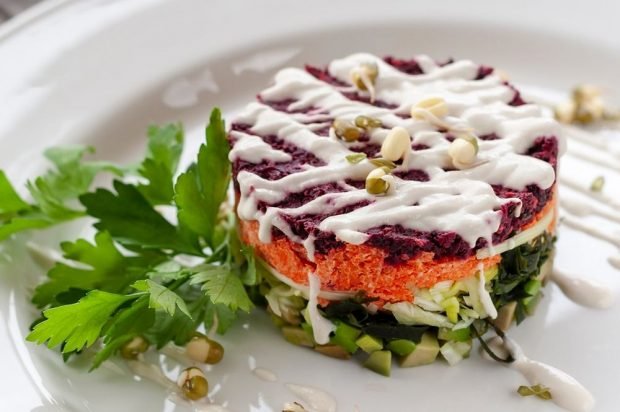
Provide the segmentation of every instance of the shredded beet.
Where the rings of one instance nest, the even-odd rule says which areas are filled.
[[[433,252],[436,259],[455,257],[464,258],[473,255],[476,249],[486,246],[486,241],[480,238],[473,248],[455,232],[422,232],[398,226],[383,225],[368,230],[367,245],[383,249],[387,252],[386,263],[397,264],[408,261],[423,252]],[[493,243],[499,243],[514,235],[516,231],[534,219],[553,196],[553,188],[544,190],[534,184],[521,191],[499,186],[493,186],[496,195],[502,198],[515,198],[521,201],[521,215],[515,216],[519,202],[510,202],[500,207],[501,217],[500,227],[493,237]],[[275,149],[281,150],[292,155],[292,161],[284,163],[264,162],[257,164],[237,160],[233,164],[233,175],[237,192],[236,175],[244,169],[268,180],[275,180],[302,170],[306,165],[320,166],[325,163],[312,154],[275,136],[259,136]],[[371,202],[360,202],[329,213],[322,214],[293,216],[281,212],[281,218],[288,224],[295,235],[303,239],[313,235],[316,253],[325,254],[344,245],[333,234],[319,230],[320,223],[328,217],[349,212],[367,205]],[[297,208],[325,194],[343,192],[347,190],[345,183],[358,189],[364,189],[365,181],[348,180],[344,182],[332,182],[290,193],[285,199],[273,205],[259,204],[259,209],[264,211],[268,206],[283,208]],[[525,154],[546,162],[557,168],[558,142],[556,136],[540,136]],[[318,79],[341,89],[341,93],[352,100],[368,102],[367,95],[355,91],[329,74],[327,69],[306,65],[306,71]],[[399,59],[386,56],[385,61],[402,72],[414,75],[423,74],[423,70],[414,59]],[[424,182],[429,180],[428,174],[420,169],[395,173],[400,179]],[[366,143],[362,145],[352,145],[349,150],[364,153],[369,157],[378,156],[380,145]],[[289,99],[281,102],[261,101],[279,111],[290,113],[290,105],[296,101]],[[514,96],[509,104],[515,106],[526,104],[519,92],[510,83],[504,83],[514,91]],[[493,67],[480,66],[475,80],[483,79],[493,73]],[[231,129],[252,134],[251,125],[233,124]],[[481,140],[496,140],[502,138],[495,133],[479,136]],[[329,125],[316,131],[320,136],[328,136]],[[307,113],[321,113],[320,108],[309,108],[298,112]],[[422,144],[413,144],[413,150],[422,150],[430,148]],[[373,102],[378,107],[393,107],[383,102]],[[275,237],[284,236],[277,228],[272,231]],[[446,132],[446,139],[451,142],[455,137]],[[360,143],[368,142],[368,136],[363,134]]]

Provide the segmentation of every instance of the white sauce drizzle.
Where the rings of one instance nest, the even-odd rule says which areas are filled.
[[[307,298],[310,294],[310,290],[308,286],[295,282],[288,277],[284,275],[279,272],[266,262],[262,261],[264,267],[268,269],[273,276],[283,283],[300,292]],[[318,297],[326,299],[333,301],[344,300],[354,296],[356,292],[348,291],[321,291],[318,293]]]
[[[478,259],[483,259],[498,254],[500,254],[526,243],[535,238],[547,230],[548,227],[553,219],[555,214],[555,210],[550,210],[547,214],[540,219],[536,224],[501,243],[497,244],[490,248],[480,249],[476,255]]]
[[[619,270],[620,270],[620,256],[610,256],[608,259],[609,264],[613,267]]]
[[[569,275],[555,267],[551,276],[551,280],[556,283],[565,295],[574,302],[584,306],[600,309],[608,309],[614,302],[614,295],[612,291],[609,287],[592,280]]]
[[[270,382],[277,382],[278,379],[276,374],[273,372],[269,370],[264,368],[257,367],[252,370],[253,374],[259,378],[265,381]]]
[[[309,406],[309,412],[336,412],[337,404],[333,396],[324,391],[318,389],[310,386],[292,384],[290,383],[285,386],[293,393]]]
[[[560,136],[560,130],[556,122],[536,105],[510,106],[506,104],[514,97],[514,91],[505,85],[500,77],[493,75],[481,80],[474,80],[479,66],[465,59],[441,67],[425,55],[415,57],[427,71],[421,75],[407,75],[371,54],[356,54],[333,62],[329,66],[329,73],[348,86],[335,87],[322,82],[303,70],[292,68],[281,70],[275,77],[275,84],[260,94],[265,101],[295,100],[288,110],[312,110],[308,113],[281,113],[261,103],[251,103],[235,121],[252,125],[249,132],[261,135],[276,135],[281,139],[311,153],[327,164],[323,166],[306,168],[281,179],[269,181],[245,171],[238,174],[237,179],[240,187],[239,216],[245,220],[259,220],[259,239],[265,243],[271,241],[271,229],[276,226],[293,241],[305,245],[310,260],[314,253],[314,240],[295,237],[286,223],[279,217],[281,213],[329,213],[338,209],[347,198],[350,205],[356,200],[372,200],[371,204],[348,213],[329,217],[320,223],[320,230],[334,232],[339,240],[354,244],[363,244],[369,237],[363,232],[372,227],[383,225],[397,225],[421,231],[455,231],[473,247],[479,238],[490,240],[500,224],[499,206],[510,202],[520,204],[519,199],[499,199],[490,186],[497,184],[520,190],[533,183],[547,190],[555,181],[555,173],[548,163],[523,154],[539,136],[550,135]],[[363,190],[351,190],[345,193],[323,195],[303,206],[293,209],[270,207],[263,213],[258,210],[257,203],[275,204],[291,194],[320,184],[338,182],[343,185],[346,179],[363,180],[373,167],[367,160],[352,166],[344,159],[358,143],[343,143],[332,136],[327,138],[316,135],[315,130],[328,126],[330,118],[354,119],[358,114],[379,118],[386,127],[373,130],[370,136],[370,143],[382,144],[390,127],[401,126],[408,130],[414,142],[430,145],[428,149],[408,154],[406,163],[396,171],[423,170],[430,176],[430,182],[407,181],[395,178],[393,194],[383,197],[372,197]],[[444,97],[450,114],[441,120],[452,129],[469,129],[478,134],[497,133],[502,139],[480,142],[479,162],[470,169],[446,172],[442,169],[450,166],[449,143],[429,121],[399,117],[410,112],[410,107],[429,95]],[[350,82],[350,72],[364,63],[376,63],[379,70],[374,92],[377,99],[398,106],[392,110],[348,99],[342,93],[356,90]],[[246,142],[241,140],[230,156],[248,161],[284,159],[282,152],[264,148],[261,154],[245,150]]]
[[[509,352],[515,361],[507,365],[522,374],[531,385],[541,384],[549,388],[552,396],[552,401],[560,407],[573,412],[587,412],[593,410],[595,404],[595,400],[591,393],[572,376],[554,367],[544,363],[527,358],[518,344],[514,341],[507,337],[503,339],[497,337],[490,340],[488,344],[495,353]]]
[[[266,160],[274,162],[287,162],[293,159],[288,153],[279,150],[275,150],[261,138],[257,136],[249,135],[239,132],[234,131],[230,134],[238,139],[229,154],[229,158],[230,162],[240,159],[256,164]]]
[[[606,242],[620,249],[620,233],[610,234],[591,224],[586,223],[581,220],[576,219],[569,215],[563,215],[561,218],[561,223],[575,230],[579,231],[592,237]]]
[[[314,339],[318,344],[327,344],[330,339],[330,333],[336,329],[335,325],[330,321],[322,316],[319,312],[317,307],[318,303],[318,296],[321,284],[320,279],[315,273],[308,273],[309,289],[309,298],[307,308],[313,331]]]
[[[230,411],[226,408],[220,405],[212,404],[209,404],[205,405],[200,405],[196,407],[195,411],[198,412],[228,412]]]
[[[478,287],[479,299],[487,315],[492,319],[497,318],[498,314],[497,310],[494,305],[490,295],[485,286],[486,284],[486,280],[484,271],[484,267],[481,262],[478,267],[478,280],[479,278]]]

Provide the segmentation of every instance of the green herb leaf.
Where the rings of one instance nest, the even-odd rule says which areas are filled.
[[[179,311],[175,311],[175,315],[171,317],[167,312],[156,312],[154,325],[143,335],[151,342],[155,343],[156,347],[160,349],[168,343],[173,342],[177,345],[184,345],[191,339],[199,325],[201,324],[204,318],[207,306],[209,302],[209,298],[203,295],[196,298],[186,299],[188,309],[191,315],[191,318]]]
[[[518,301],[516,314],[517,323],[520,323],[527,315],[526,310],[523,306],[522,299],[532,296],[526,291],[526,286],[530,280],[535,279],[540,274],[540,269],[552,252],[554,240],[550,234],[545,233],[532,241],[506,252],[502,254],[502,259],[500,263],[498,275],[493,279],[491,295],[493,300],[498,308],[512,301]]]
[[[51,195],[56,200],[64,200],[77,198],[81,194],[86,192],[99,172],[106,171],[118,176],[122,176],[125,172],[119,167],[109,162],[95,161],[83,161],[83,157],[87,154],[91,154],[95,152],[94,148],[77,145],[68,145],[66,146],[49,148],[44,152],[45,156],[55,165],[57,171],[51,171],[36,180],[36,186],[44,186],[47,195]]]
[[[142,296],[132,303],[130,307],[117,311],[107,324],[102,333],[103,337],[104,347],[95,356],[91,367],[91,371],[97,368],[107,359],[119,350],[123,344],[135,337],[141,335],[151,328],[155,320],[155,310],[148,308],[149,296]]]
[[[5,223],[0,223],[0,241],[2,241],[14,234],[31,229],[43,229],[57,223],[39,212],[13,218]]]
[[[81,146],[65,146],[46,150],[45,155],[56,167],[31,182],[27,182],[27,187],[34,200],[33,204],[29,205],[18,196],[3,172],[0,170],[0,242],[16,233],[31,229],[41,229],[76,218],[81,217],[85,214],[67,203],[87,191],[94,178],[99,172],[106,171],[119,175],[123,173],[121,169],[107,162],[83,162],[83,156],[87,153],[92,153],[94,149]]]
[[[0,216],[7,214],[20,212],[29,209],[31,206],[27,203],[19,196],[2,170],[0,170]]]
[[[62,350],[63,353],[81,350],[94,344],[99,337],[103,328],[111,316],[117,309],[121,305],[135,297],[115,294],[94,290],[89,293],[77,303],[54,308],[44,311],[45,320],[37,324],[26,339],[39,344],[45,343],[51,348],[64,343]]]
[[[199,250],[182,238],[177,231],[177,228],[160,215],[144,197],[136,187],[116,180],[114,186],[116,194],[104,189],[99,189],[94,192],[80,196],[80,200],[86,208],[89,215],[100,220],[95,225],[98,229],[110,232],[114,239],[125,246],[149,249],[162,249],[191,254],[200,254]]]
[[[175,202],[178,208],[178,219],[180,223],[205,239],[211,247],[215,249],[214,238],[215,228],[219,213],[221,203],[226,199],[230,175],[230,164],[228,160],[229,146],[226,136],[225,127],[219,109],[214,109],[211,114],[210,122],[206,130],[206,143],[200,147],[196,164],[191,166],[187,171],[179,177],[175,186]]]
[[[602,192],[605,185],[605,177],[603,176],[597,176],[592,182],[590,187],[590,191],[599,193]]]
[[[539,384],[531,386],[523,386],[525,385],[519,386],[517,391],[520,395],[525,397],[528,396],[535,396],[541,399],[546,400],[552,400],[552,395],[549,388]]]
[[[174,195],[173,178],[176,172],[183,148],[184,135],[182,126],[179,124],[170,124],[163,127],[151,126],[148,131],[149,140],[148,149],[146,157],[139,168],[140,175],[148,180],[148,184],[142,184],[138,186],[139,190],[150,203],[155,205],[160,204],[170,204]]]
[[[134,281],[144,273],[145,269],[140,273],[140,267],[162,259],[157,256],[137,257],[124,257],[115,246],[109,233],[105,232],[96,233],[94,245],[83,239],[73,242],[63,242],[61,246],[65,258],[79,264],[71,265],[59,262],[48,273],[49,280],[37,287],[32,301],[40,307],[55,303],[56,296],[71,289],[80,289],[85,290],[98,289],[109,292],[122,293]]]
[[[191,315],[183,299],[173,291],[151,280],[139,280],[131,286],[137,290],[149,293],[150,297],[149,303],[149,307],[156,310],[163,310],[171,316],[174,316],[176,308],[177,307],[191,319]]]
[[[222,304],[215,304],[209,301],[206,306],[206,311],[204,321],[205,327],[208,331],[217,321],[217,333],[224,334],[234,323],[237,318],[237,312]]]
[[[190,284],[202,284],[202,288],[209,297],[212,303],[225,305],[234,310],[240,309],[246,312],[250,311],[253,305],[247,294],[239,277],[226,266],[214,266],[206,270],[202,271],[191,277]]]

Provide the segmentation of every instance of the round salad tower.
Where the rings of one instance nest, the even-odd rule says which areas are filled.
[[[491,68],[464,59],[439,62],[422,55],[407,60],[356,53],[322,67],[288,68],[280,71],[272,84],[234,120],[229,136],[239,230],[242,241],[253,248],[267,271],[255,297],[265,305],[288,341],[343,359],[365,351],[365,366],[387,375],[394,357],[403,367],[432,363],[440,354],[452,365],[469,355],[472,339],[483,334],[488,326],[504,329],[532,314],[553,261],[553,240],[557,214],[556,174],[558,157],[563,147],[558,124],[539,106],[526,103],[515,88]]]

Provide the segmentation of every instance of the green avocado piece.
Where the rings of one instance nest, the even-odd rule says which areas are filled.
[[[291,343],[299,346],[314,347],[314,342],[310,335],[303,329],[298,327],[290,326],[283,326],[281,330],[286,340]]]
[[[365,352],[369,354],[383,349],[383,345],[382,340],[369,335],[365,334],[359,338],[355,341],[356,345],[360,348]]]
[[[515,315],[517,307],[517,301],[513,301],[506,304],[498,309],[498,314],[497,318],[491,321],[494,325],[504,332],[508,330],[513,323],[515,319]]]
[[[528,294],[530,296],[534,296],[538,294],[541,288],[542,284],[541,280],[531,279],[524,284],[524,292]]]
[[[429,364],[434,362],[439,352],[439,345],[436,337],[431,333],[428,332],[423,334],[420,342],[416,346],[415,350],[408,355],[401,358],[400,363],[400,367],[411,367]]]
[[[341,346],[345,349],[350,353],[354,353],[358,350],[358,345],[356,344],[356,340],[359,336],[361,334],[361,330],[358,329],[343,322],[338,322],[337,325],[334,336],[330,339],[330,343]]]
[[[438,333],[438,339],[445,341],[455,341],[459,342],[468,341],[471,336],[471,331],[469,327],[464,327],[466,328],[462,328],[454,330],[447,328],[439,328]]]
[[[417,345],[412,341],[404,339],[398,339],[392,341],[388,343],[387,348],[394,353],[400,356],[406,356],[415,350]]]
[[[351,359],[351,354],[347,350],[342,347],[338,345],[329,344],[327,345],[318,345],[314,347],[315,351],[327,356],[339,359]]]
[[[521,299],[521,301],[524,307],[526,314],[529,316],[533,315],[539,302],[540,302],[542,295],[543,294],[539,293],[534,296],[531,296]]]
[[[388,350],[382,350],[373,352],[364,363],[363,366],[375,372],[385,376],[390,376],[391,368],[392,353]]]
[[[276,327],[283,327],[285,324],[285,322],[279,317],[274,314],[270,314],[270,317],[272,321]]]

